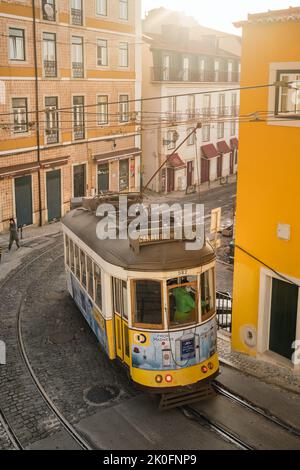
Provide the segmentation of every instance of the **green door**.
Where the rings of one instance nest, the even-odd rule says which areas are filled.
[[[269,349],[278,354],[291,360],[294,350],[292,346],[296,336],[297,311],[298,305],[298,294],[299,290],[297,286],[277,279],[273,279],[272,284],[271,320],[270,327],[270,332]]]
[[[47,200],[48,216],[48,222],[62,218],[61,217],[61,170],[51,171],[46,173]]]
[[[30,175],[14,179],[15,185],[15,196],[16,214],[18,228],[19,227],[27,225],[32,225],[33,221],[32,208],[32,180]]]

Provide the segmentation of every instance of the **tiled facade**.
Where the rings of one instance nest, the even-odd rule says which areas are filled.
[[[0,0],[0,231],[7,229],[8,219],[13,216],[18,218],[18,225],[44,223],[61,216],[69,209],[71,198],[75,196],[92,196],[102,191],[138,191],[140,186],[140,138],[134,117],[140,103],[130,102],[120,106],[119,101],[140,99],[141,93],[141,68],[139,59],[141,38],[140,13],[140,0],[75,1],[69,0],[20,0],[16,1]],[[100,96],[105,97],[108,106],[96,106]],[[97,14],[97,8],[106,4],[106,15]],[[37,61],[37,81],[35,71],[35,44]],[[39,110],[39,127],[37,123],[36,106]],[[100,52],[100,44],[105,45],[105,50]],[[35,4],[35,23],[33,17],[33,4]],[[34,23],[37,38],[34,42]],[[39,144],[36,136],[39,128]],[[31,217],[28,208],[32,204]],[[79,168],[75,165],[86,165]]]

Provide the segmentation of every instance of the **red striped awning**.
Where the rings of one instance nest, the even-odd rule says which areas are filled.
[[[176,168],[184,167],[186,166],[184,162],[180,157],[178,153],[174,153],[176,154],[171,155],[167,162],[171,167]]]
[[[215,158],[215,157],[219,156],[219,153],[217,149],[214,144],[206,144],[208,145],[201,146],[202,156],[203,157],[207,159]]]
[[[226,154],[231,152],[231,148],[230,148],[225,140],[223,140],[219,142],[218,141],[217,146],[218,150],[220,154]]]
[[[231,149],[238,149],[239,147],[239,142],[237,138],[232,138],[231,137],[230,142]]]

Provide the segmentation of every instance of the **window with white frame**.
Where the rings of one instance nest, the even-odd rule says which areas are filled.
[[[233,63],[234,62],[230,61],[228,63],[228,76],[227,78],[228,82],[232,82],[233,80]]]
[[[224,131],[225,129],[224,122],[218,122],[217,129],[217,138],[219,139],[224,138]]]
[[[128,0],[119,0],[119,18],[123,20],[128,20]]]
[[[9,59],[11,60],[24,61],[25,59],[25,33],[23,29],[13,28],[9,28]]]
[[[194,129],[193,128],[189,128],[188,130],[187,128],[187,135],[189,135],[189,137],[187,141],[187,145],[190,146],[195,144],[195,132],[193,132]]]
[[[183,81],[188,81],[189,79],[189,57],[184,57],[183,60]]]
[[[275,111],[275,115],[278,116],[288,118],[300,117],[300,70],[293,71],[277,71],[277,80],[282,85],[278,89],[276,95]]]
[[[176,119],[176,97],[174,96],[168,98],[168,107],[169,119]]]
[[[119,45],[119,66],[122,67],[128,67],[129,62],[129,58],[128,43],[126,42],[120,42]]]
[[[97,41],[97,65],[100,66],[107,66],[108,64],[108,49],[107,40],[99,39]]]
[[[210,95],[207,94],[203,96],[203,116],[205,117],[210,116],[211,110],[211,95]]]
[[[203,125],[202,130],[202,138],[203,142],[207,142],[210,141],[210,124],[205,124],[207,125]]]
[[[45,97],[45,106],[46,110],[45,115],[45,128],[46,140],[47,144],[51,144],[58,143],[59,139],[59,134],[58,111],[58,97]]]
[[[74,140],[78,140],[86,138],[85,137],[85,118],[84,105],[85,101],[84,96],[74,96],[73,99],[73,124]]]
[[[220,62],[219,60],[215,60],[214,65],[214,74],[215,72],[214,81],[216,82],[220,81]]]
[[[27,98],[13,98],[12,101],[13,123],[13,132],[16,133],[21,133],[28,132],[28,109]]]
[[[167,134],[167,140],[168,144],[167,146],[168,150],[172,150],[176,148],[176,131],[172,130],[169,130]]]
[[[72,24],[75,25],[79,25],[79,26],[83,25],[83,3],[82,5],[83,0],[71,0],[71,16]]]
[[[98,125],[101,125],[108,124],[108,96],[106,95],[102,95],[97,97],[97,121]]]
[[[195,118],[195,95],[189,95],[188,98],[188,118],[191,119]]]
[[[57,77],[57,68],[56,45],[56,34],[52,33],[45,32],[43,35],[43,63],[44,73],[45,77]]]
[[[83,78],[84,76],[84,58],[83,39],[82,37],[72,36],[72,70],[73,78]]]
[[[129,95],[125,94],[121,94],[119,98],[119,121],[122,122],[129,122]]]
[[[205,68],[206,62],[204,58],[200,58],[199,61],[199,79],[201,82],[205,81]]]
[[[107,16],[107,0],[96,0],[96,13],[99,15],[103,16]]]

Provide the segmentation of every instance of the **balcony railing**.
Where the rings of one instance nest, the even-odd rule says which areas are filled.
[[[47,144],[51,144],[58,143],[59,139],[58,129],[46,129],[46,142]]]
[[[82,62],[72,62],[72,70],[73,78],[83,78],[84,76],[84,66]]]
[[[75,25],[82,26],[83,24],[83,17],[82,10],[73,8],[72,7],[71,12],[72,24]]]
[[[85,138],[85,131],[84,127],[79,126],[74,128],[74,140],[81,140]]]
[[[45,77],[56,77],[57,75],[57,62],[55,61],[44,60],[43,65],[44,63],[44,73]]]
[[[192,82],[231,82],[239,82],[240,78],[239,72],[217,71],[213,70],[209,70],[199,71],[176,68],[152,67],[152,77],[153,81],[168,81],[183,82],[187,81]]]

